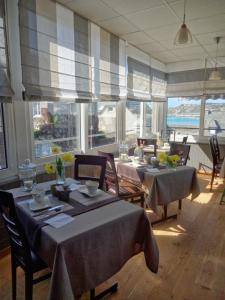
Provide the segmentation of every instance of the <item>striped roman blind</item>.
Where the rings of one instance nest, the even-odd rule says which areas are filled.
[[[163,72],[159,70],[152,68],[151,71],[151,80],[152,88],[151,86],[152,101],[158,101],[156,102],[166,101],[166,89],[167,85],[166,74]]]
[[[95,24],[91,23],[91,45],[92,67],[92,91],[95,97],[95,101],[100,101],[104,100],[109,101],[116,101],[121,99],[126,98],[126,62],[125,45],[125,41],[124,41],[115,35],[104,30]]]
[[[133,58],[128,56],[127,61],[128,66],[127,83],[127,97],[129,100],[150,101],[151,99],[151,69],[150,65],[144,63]]]
[[[12,97],[14,93],[13,92],[10,85],[9,75],[8,60],[7,44],[6,35],[6,30],[5,9],[5,4],[3,0],[0,0],[0,102],[11,102]]]
[[[86,102],[92,100],[91,85],[91,71],[89,47],[89,25],[88,20],[77,15],[72,11],[59,4],[49,0],[21,0],[19,9],[20,13],[20,29],[21,51],[22,71],[23,83],[25,90],[25,100],[38,101],[73,101]]]

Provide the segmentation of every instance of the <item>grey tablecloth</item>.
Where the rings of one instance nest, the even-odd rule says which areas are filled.
[[[141,166],[136,168],[133,164],[118,163],[117,168],[118,174],[133,180],[142,182],[143,186],[148,194],[146,201],[148,206],[157,213],[157,205],[163,205],[168,204],[173,201],[183,199],[191,194],[192,194],[192,199],[196,198],[199,194],[200,190],[196,173],[196,169],[192,167],[184,166],[179,167],[175,170],[169,169],[165,169],[158,171],[160,172],[153,173],[146,171],[146,167]]]
[[[129,258],[144,250],[146,264],[152,272],[157,272],[158,268],[159,258],[158,248],[152,233],[151,226],[143,209],[133,205],[124,201],[118,201],[85,213],[75,217],[72,222],[60,228],[56,229],[50,226],[46,226],[41,228],[40,242],[37,248],[37,252],[52,270],[51,284],[49,294],[49,299],[54,300],[71,300],[76,298],[76,296],[95,287],[106,280],[119,271]]]

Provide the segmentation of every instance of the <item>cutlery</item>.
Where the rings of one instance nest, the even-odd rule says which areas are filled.
[[[63,204],[61,205],[55,206],[47,209],[43,209],[41,212],[31,215],[34,217],[35,217],[39,216],[44,215],[49,212],[53,211],[57,211],[56,212],[61,210],[64,206]]]

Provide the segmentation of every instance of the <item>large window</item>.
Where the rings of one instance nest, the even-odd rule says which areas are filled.
[[[0,170],[8,168],[7,167],[7,163],[6,146],[5,133],[4,122],[3,105],[4,104],[0,104]]]
[[[205,105],[204,129],[204,135],[208,136],[213,134],[217,134],[219,136],[225,137],[225,99],[207,99]]]
[[[89,104],[88,121],[88,127],[89,131],[88,136],[88,147],[91,148],[114,143],[116,142],[117,134],[117,104],[114,102],[98,102]]]
[[[137,137],[143,136],[151,134],[152,128],[152,103],[150,102],[130,101],[126,101],[126,140],[128,143],[136,141]]]
[[[75,103],[60,103],[40,102],[38,103],[33,103],[32,106],[33,128],[33,132],[35,149],[35,157],[39,158],[51,155],[51,149],[52,145],[56,145],[60,146],[63,152],[70,151],[80,147],[80,105]]]
[[[200,121],[201,101],[200,99],[195,99],[173,98],[168,98],[167,126],[167,130],[171,135],[170,140],[182,141],[184,136],[188,136],[188,142],[194,142],[199,134]]]

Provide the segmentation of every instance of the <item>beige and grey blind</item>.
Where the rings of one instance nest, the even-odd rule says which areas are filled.
[[[151,89],[152,101],[158,102],[162,102],[166,101],[166,90],[167,84],[166,73],[163,72],[157,69],[151,68],[151,82],[152,86]]]
[[[59,4],[49,0],[21,0],[19,5],[20,19],[20,29],[21,51],[23,85],[25,89],[25,100],[38,101],[78,101],[85,102],[92,100],[91,85],[91,74],[89,37],[89,24],[87,20],[77,15],[72,11]]]
[[[125,42],[121,39],[115,35],[104,30],[98,26],[92,23],[91,26],[91,46],[92,68],[92,91],[94,95],[96,101],[115,101],[120,100],[126,98],[126,63]]]
[[[151,69],[150,65],[148,65],[138,60],[128,56],[127,61],[128,68],[127,81],[127,97],[129,100],[146,101],[150,101],[151,99]]]
[[[5,8],[5,4],[3,0],[0,0],[0,102],[11,102],[13,94],[14,94],[11,88],[10,82],[9,78],[10,78],[9,74],[8,55],[7,43],[6,34],[6,29]]]

